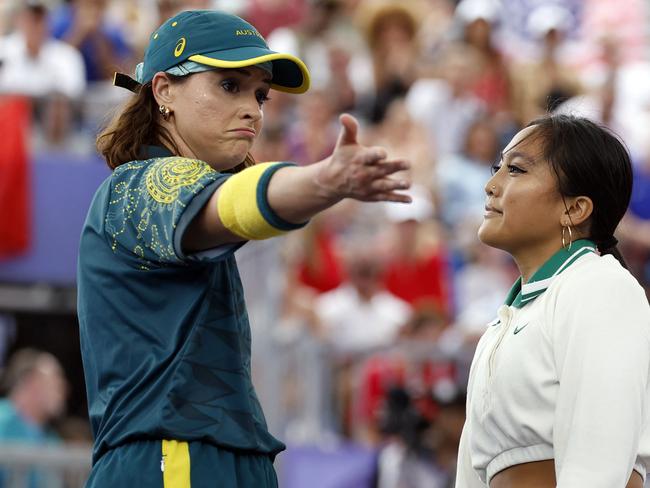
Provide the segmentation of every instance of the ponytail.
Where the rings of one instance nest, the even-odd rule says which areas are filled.
[[[613,236],[609,237],[609,238],[601,240],[595,240],[599,252],[601,256],[604,255],[609,254],[616,258],[619,262],[624,268],[629,269],[627,264],[618,247],[618,240]]]
[[[151,88],[151,84],[149,83],[140,87],[136,94],[130,98],[97,138],[96,145],[99,152],[104,158],[111,169],[115,169],[120,165],[130,161],[136,160],[144,156],[139,152],[143,146],[164,144],[174,152],[178,154],[178,150],[169,133],[158,121],[158,107]]]

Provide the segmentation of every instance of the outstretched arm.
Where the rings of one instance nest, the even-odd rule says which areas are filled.
[[[341,115],[340,120],[342,126],[336,146],[330,157],[306,167],[284,167],[277,170],[271,178],[266,192],[267,202],[275,214],[286,222],[297,224],[308,220],[317,213],[330,207],[346,197],[364,201],[392,201],[408,203],[411,198],[396,191],[408,189],[409,182],[389,177],[395,173],[407,169],[410,165],[402,159],[389,160],[383,148],[362,146],[357,142],[358,122],[351,115]],[[244,240],[241,236],[234,233],[223,224],[219,209],[219,200],[222,196],[222,187],[220,187],[188,227],[183,239],[183,248],[190,252],[213,248],[223,244]]]

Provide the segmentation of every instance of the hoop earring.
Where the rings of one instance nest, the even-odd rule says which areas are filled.
[[[562,246],[565,250],[570,251],[573,243],[572,230],[570,225],[568,225],[562,227]],[[566,243],[565,230],[569,229],[568,230],[569,238],[569,242],[568,247]]]
[[[159,108],[159,112],[162,116],[164,120],[168,120],[171,113],[171,111],[169,108],[164,105],[160,105]]]

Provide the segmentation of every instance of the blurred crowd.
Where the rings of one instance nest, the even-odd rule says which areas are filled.
[[[609,126],[625,140],[634,159],[635,185],[631,208],[617,235],[633,272],[647,288],[650,284],[650,76],[648,10],[644,0],[541,0],[535,0],[52,0],[5,0],[0,7],[0,93],[29,95],[33,102],[33,150],[92,153],[95,135],[110,113],[128,95],[111,85],[114,71],[130,73],[141,59],[150,32],[178,10],[215,7],[241,15],[257,27],[272,49],[295,53],[304,60],[312,73],[312,89],[301,97],[275,92],[265,107],[265,126],[252,154],[260,161],[293,161],[305,166],[328,155],[335,145],[340,112],[351,112],[362,121],[361,143],[386,146],[390,155],[411,160],[412,205],[343,202],[283,242],[282,313],[276,337],[290,345],[286,353],[296,355],[294,367],[287,369],[282,393],[288,418],[285,437],[289,441],[314,441],[332,434],[380,448],[379,487],[447,487],[453,482],[455,455],[464,417],[464,387],[473,347],[518,274],[506,254],[483,246],[475,238],[484,209],[484,186],[504,144],[526,123],[551,111],[580,114]],[[308,380],[301,360],[320,364],[317,381]]]

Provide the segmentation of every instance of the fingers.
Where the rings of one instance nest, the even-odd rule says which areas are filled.
[[[373,165],[378,163],[383,160],[387,158],[387,151],[382,147],[377,146],[375,147],[370,147],[365,149],[361,157],[364,165]]]
[[[381,176],[387,176],[400,171],[410,170],[410,164],[408,161],[401,159],[396,159],[394,160],[390,160],[384,161],[376,165],[377,170]]]
[[[411,203],[412,199],[411,197],[407,195],[394,192],[384,192],[375,194],[364,200],[367,201],[377,201],[375,202],[384,201],[389,202],[404,203],[406,204]]]
[[[410,183],[405,180],[386,178],[382,178],[376,180],[371,183],[370,188],[373,193],[389,193],[398,190],[405,190],[410,187]]]
[[[348,114],[342,114],[339,118],[341,125],[341,129],[338,137],[337,146],[349,144],[358,144],[357,139],[359,127],[358,121],[352,116]]]

